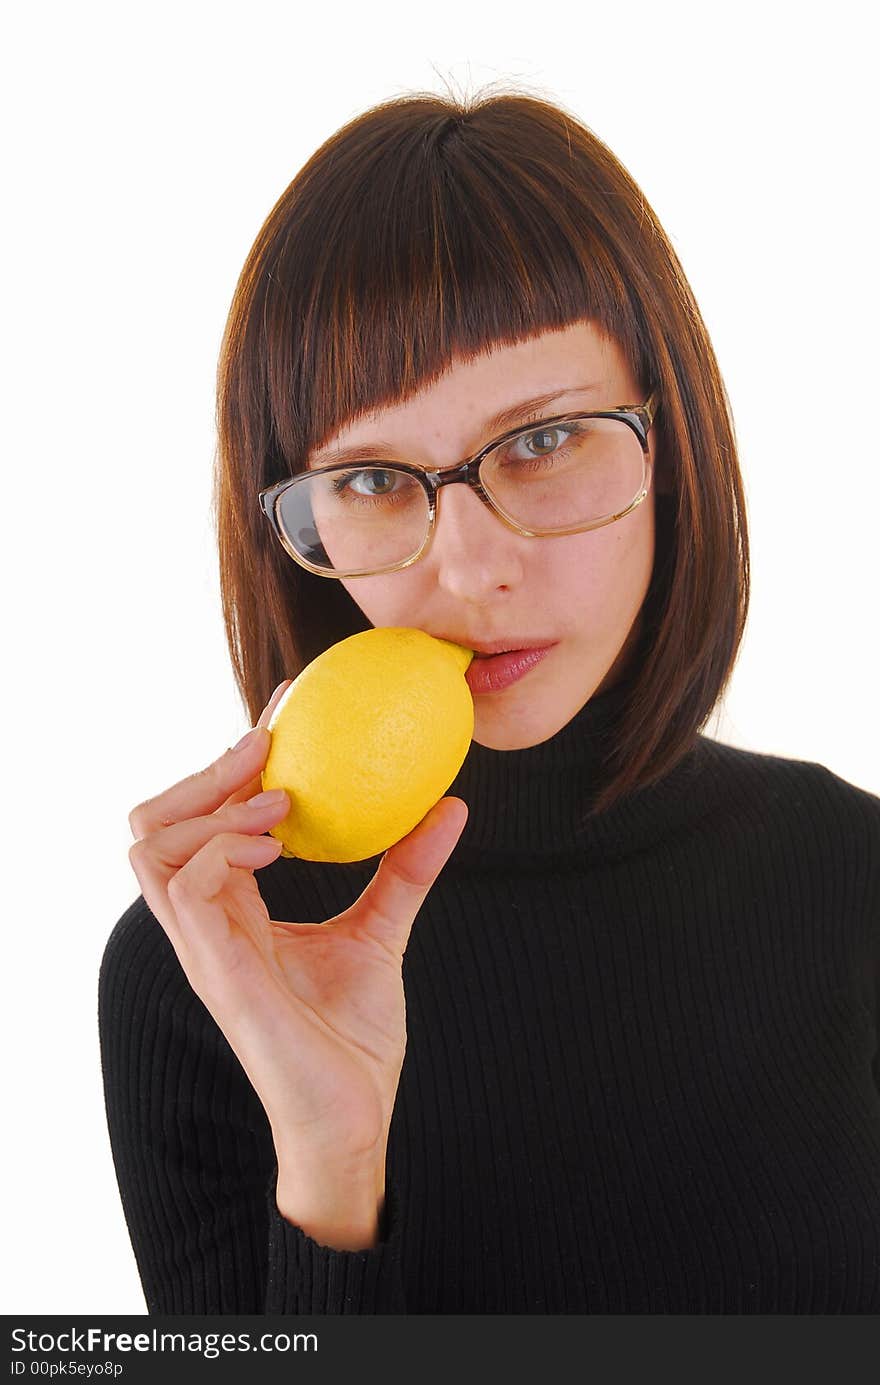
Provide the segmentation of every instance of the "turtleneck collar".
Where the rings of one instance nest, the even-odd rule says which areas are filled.
[[[622,683],[593,698],[556,734],[539,745],[512,751],[493,750],[473,742],[461,770],[446,793],[462,798],[469,806],[469,819],[450,860],[464,866],[538,857],[543,862],[553,858],[576,857],[578,861],[622,858],[655,844],[689,817],[706,810],[706,776],[700,774],[705,739],[699,735],[693,748],[670,773],[655,784],[625,796],[602,813],[583,821],[595,797],[598,776],[614,722],[629,691]]]

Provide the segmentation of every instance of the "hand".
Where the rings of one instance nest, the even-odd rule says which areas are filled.
[[[260,795],[260,775],[272,740],[265,726],[290,681],[279,686],[243,747],[226,752],[206,768],[134,808],[128,819],[136,842],[128,853],[145,900],[169,937],[188,980],[228,1040],[267,1112],[279,1158],[279,1188],[283,1168],[296,1170],[297,1187],[340,1185],[347,1175],[370,1170],[368,1181],[383,1185],[385,1149],[406,1044],[405,1007],[401,963],[415,916],[456,842],[467,818],[466,804],[452,797],[440,800],[413,831],[386,852],[366,889],[348,909],[323,923],[271,920],[253,874],[280,855],[280,842],[264,834],[288,815],[289,797]]]

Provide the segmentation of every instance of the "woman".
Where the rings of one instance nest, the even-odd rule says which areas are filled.
[[[747,524],[732,423],[713,349],[678,260],[643,196],[613,155],[567,112],[529,96],[513,94],[461,103],[420,94],[380,104],[343,128],[312,157],[272,210],[245,265],[230,313],[219,373],[217,511],[224,610],[236,678],[256,728],[235,750],[132,811],[132,863],[143,893],[114,929],[101,969],[100,1024],[109,1126],[122,1198],[149,1310],[167,1313],[821,1313],[880,1312],[880,1099],[877,1051],[880,801],[815,764],[736,750],[699,734],[733,671],[749,604]],[[259,793],[271,711],[291,677],[331,643],[370,626],[411,626],[473,647],[474,743],[450,793],[383,860],[336,866],[282,858],[269,832],[291,805]],[[345,545],[323,547],[318,515],[345,495]]]

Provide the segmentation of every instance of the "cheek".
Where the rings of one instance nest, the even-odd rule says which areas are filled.
[[[408,574],[401,572],[381,577],[362,578],[351,581],[342,581],[343,587],[374,627],[385,627],[412,624],[411,619],[407,618],[407,613],[417,608],[417,598],[412,590],[414,583],[407,580]]]
[[[649,584],[654,562],[654,532],[651,511],[635,514],[616,524],[556,541],[560,547],[553,553],[546,577],[546,591],[556,592],[555,601],[572,602],[572,613],[592,613],[602,620],[613,621],[618,614],[629,614],[640,605]]]

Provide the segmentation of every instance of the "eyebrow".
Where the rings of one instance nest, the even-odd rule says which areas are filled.
[[[601,382],[594,382],[551,391],[510,405],[484,421],[482,428],[484,434],[503,432],[521,420],[523,416],[569,395],[596,391],[602,388]],[[352,445],[338,450],[320,450],[317,455],[309,460],[308,466],[341,464],[352,461],[384,460],[399,453],[400,449],[387,442],[378,442]]]

